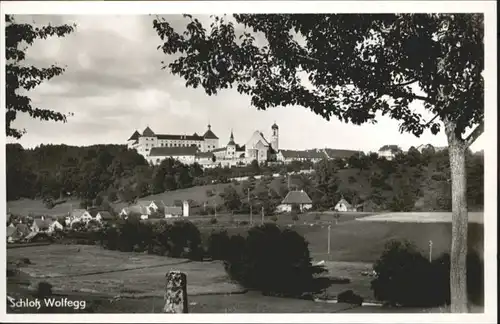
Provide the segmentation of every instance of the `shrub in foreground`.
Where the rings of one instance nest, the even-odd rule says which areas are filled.
[[[220,231],[212,231],[212,232],[208,240],[207,249],[208,254],[210,255],[213,260],[225,260],[229,257],[230,242],[230,238],[226,230]]]
[[[371,287],[377,300],[383,301],[392,306],[425,307],[441,305],[443,301],[434,300],[435,287],[433,287],[433,278],[432,267],[429,261],[420,253],[415,248],[411,243],[407,242],[391,241],[386,246],[386,248],[379,260],[374,263],[374,270],[377,274],[376,278],[372,280]]]
[[[304,238],[297,233],[288,229],[282,230],[272,223],[262,225],[251,228],[246,239],[239,236],[231,238],[232,251],[225,262],[226,270],[231,278],[247,288],[259,290],[266,294],[297,297],[307,293],[315,292],[314,274],[325,271],[324,269],[312,266],[307,243]]]
[[[341,293],[337,295],[337,301],[340,303],[346,303],[361,306],[364,300],[362,296],[355,294],[352,290],[348,290]]]
[[[393,242],[388,243],[385,250],[380,258],[373,266],[377,276],[372,280],[371,285],[375,298],[388,304],[395,306],[420,307],[430,307],[450,305],[450,254],[444,254],[431,262],[419,252],[408,242]],[[469,253],[467,257],[467,284],[470,301],[481,306],[484,299],[484,279],[483,264],[479,256],[475,253]]]

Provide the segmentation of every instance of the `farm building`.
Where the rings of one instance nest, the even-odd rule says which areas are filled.
[[[41,217],[43,218],[38,218],[34,219],[31,229],[32,232],[42,232],[51,233],[55,231],[56,230],[63,230],[63,226],[56,220],[51,220],[53,219],[47,218],[48,219]]]
[[[18,233],[16,228],[12,226],[8,226],[6,232],[6,236],[8,244],[9,243],[15,242],[18,238]]]
[[[183,208],[179,206],[169,206],[165,207],[165,216],[166,218],[177,217],[183,216]]]
[[[312,201],[305,191],[302,190],[298,191],[290,191],[286,196],[282,202],[277,208],[278,212],[292,212],[292,205],[297,205],[301,212],[308,210],[312,208]]]
[[[148,215],[152,213],[153,212],[157,212],[162,209],[165,208],[165,203],[164,205],[163,201],[153,200],[141,200],[137,202],[137,206],[138,205],[145,207],[148,214]]]
[[[74,209],[66,219],[65,221],[66,225],[70,226],[75,223],[77,222],[81,222],[86,224],[89,221],[93,218],[90,212],[85,209]]]
[[[112,214],[110,212],[106,211],[99,211],[95,217],[96,220],[100,222],[113,220],[114,218]]]
[[[338,203],[334,206],[334,210],[340,212],[347,212],[356,211],[357,209],[343,198],[341,198]]]
[[[147,208],[141,205],[132,205],[134,206],[129,206],[124,208],[120,211],[119,216],[125,219],[126,219],[131,215],[137,215],[142,219],[147,219],[148,217],[148,212]]]

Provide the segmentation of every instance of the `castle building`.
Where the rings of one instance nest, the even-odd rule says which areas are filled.
[[[219,146],[219,139],[211,129],[211,125],[208,125],[208,129],[202,137],[196,133],[192,135],[182,135],[160,134],[156,134],[147,126],[141,135],[138,131],[134,132],[127,142],[127,147],[130,149],[136,149],[138,153],[146,157],[149,156],[153,148],[163,148],[192,147],[196,147],[199,152],[208,152],[218,148]]]
[[[230,135],[229,140],[225,146],[219,147],[219,139],[208,124],[206,132],[201,136],[196,133],[189,135],[155,134],[148,126],[141,134],[136,130],[127,141],[128,148],[137,150],[149,163],[158,165],[165,159],[172,158],[186,164],[199,163],[203,168],[222,167],[227,167],[250,164],[254,159],[260,163],[270,161],[274,161],[286,164],[296,161],[306,161],[317,162],[324,159],[341,158],[345,159],[360,152],[350,150],[326,149],[296,150],[285,150],[279,148],[279,127],[275,122],[271,127],[271,134],[269,142],[263,133],[257,130],[253,132],[248,141],[243,145],[237,144],[232,129]]]

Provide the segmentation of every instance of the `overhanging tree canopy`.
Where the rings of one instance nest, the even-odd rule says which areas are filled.
[[[55,111],[32,106],[30,98],[23,93],[18,93],[19,89],[27,91],[31,90],[43,82],[63,73],[65,69],[54,65],[47,68],[39,68],[25,64],[26,52],[27,48],[32,45],[36,39],[45,39],[51,36],[63,37],[69,34],[75,30],[75,26],[66,25],[56,26],[49,26],[36,27],[29,24],[21,23],[17,23],[12,15],[6,15],[5,37],[6,57],[6,64],[5,68],[6,78],[6,135],[10,137],[21,138],[25,130],[16,129],[12,127],[12,123],[16,118],[18,113],[27,113],[33,118],[43,120],[66,121],[66,115],[62,113]]]
[[[436,135],[444,124],[449,147],[453,195],[453,217],[451,255],[451,286],[452,312],[467,312],[466,270],[467,222],[465,151],[483,132],[484,108],[484,87],[482,73],[484,66],[484,18],[482,14],[279,14],[238,15],[231,17],[214,17],[208,31],[199,20],[187,15],[186,31],[177,31],[163,18],[155,19],[152,25],[163,42],[158,48],[168,55],[178,55],[172,62],[163,66],[186,80],[186,87],[202,87],[208,95],[217,94],[219,90],[236,87],[237,91],[250,96],[252,105],[259,109],[291,105],[303,106],[328,120],[334,116],[342,121],[357,124],[376,121],[378,111],[400,122],[400,131],[420,136],[427,128]],[[419,100],[424,108],[435,116],[427,121],[419,111],[414,110],[410,104]],[[243,27],[244,32],[236,33],[235,24]],[[475,127],[469,136],[464,136],[471,127]]]

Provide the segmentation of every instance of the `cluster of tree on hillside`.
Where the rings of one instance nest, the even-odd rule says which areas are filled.
[[[421,153],[413,147],[406,153],[397,154],[392,161],[379,157],[377,153],[355,155],[346,160],[342,159],[324,160],[314,164],[314,174],[295,174],[280,178],[276,182],[269,177],[263,177],[259,182],[251,178],[240,185],[228,186],[219,195],[223,198],[225,210],[232,212],[248,213],[250,206],[259,213],[263,206],[266,214],[271,214],[285,197],[289,190],[297,189],[307,191],[313,202],[313,207],[317,210],[331,209],[343,197],[354,206],[359,205],[365,211],[387,210],[394,211],[451,211],[451,187],[448,154],[446,150],[436,152],[432,149],[425,150]],[[482,209],[484,197],[484,164],[482,154],[467,153],[468,192],[468,202],[471,209]]]
[[[111,202],[118,200],[131,202],[138,198],[167,191],[208,184],[215,182],[229,182],[230,178],[282,172],[298,171],[305,168],[310,168],[312,164],[308,162],[295,162],[289,165],[260,165],[255,161],[248,166],[207,169],[203,170],[199,164],[185,165],[173,159],[165,159],[160,165],[152,166],[134,150],[130,150],[122,145],[97,145],[85,147],[79,147],[63,145],[42,145],[33,149],[24,149],[20,144],[7,144],[6,149],[7,171],[7,200],[23,198],[40,198],[46,201],[47,206],[51,206],[68,196],[80,198],[87,205],[100,204],[104,198]]]

